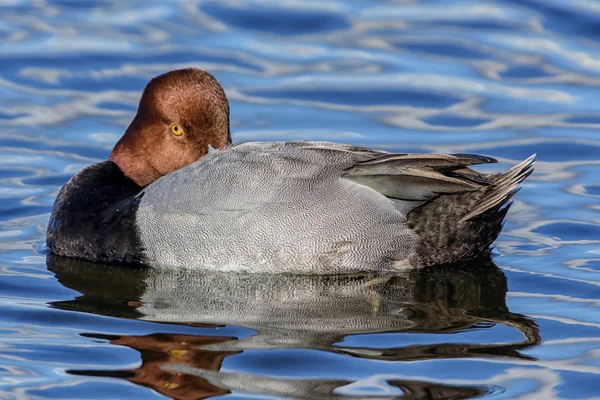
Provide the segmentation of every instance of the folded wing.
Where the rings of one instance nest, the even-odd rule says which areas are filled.
[[[451,155],[437,154],[383,154],[367,161],[359,162],[344,172],[343,177],[373,189],[389,198],[410,201],[426,201],[443,194],[453,194],[474,191],[479,191],[493,184],[486,176],[468,168],[471,165],[498,162],[492,158],[468,154],[455,154]]]

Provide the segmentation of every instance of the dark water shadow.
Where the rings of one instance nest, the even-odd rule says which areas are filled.
[[[305,399],[348,398],[340,389],[354,382],[347,380],[278,378],[254,374],[220,370],[225,358],[253,349],[310,349],[366,359],[402,362],[406,361],[479,357],[531,359],[521,351],[541,342],[537,326],[528,317],[509,312],[505,300],[507,289],[506,277],[490,259],[388,275],[319,276],[262,275],[181,271],[162,271],[95,264],[49,255],[47,268],[54,273],[61,284],[82,293],[77,299],[50,303],[51,307],[88,313],[182,325],[209,326],[236,325],[254,330],[257,334],[244,338],[200,335],[155,333],[146,336],[82,334],[139,351],[142,361],[141,367],[130,370],[69,370],[69,374],[120,378],[148,387],[175,399],[207,398],[236,391]],[[344,340],[352,335],[391,332],[442,334],[489,328],[503,323],[522,333],[523,339],[516,342],[484,344],[480,343],[444,343],[445,335],[440,335],[440,343],[402,345],[385,348],[344,346]],[[403,393],[370,398],[433,399],[461,399],[479,396],[496,389],[483,386],[458,386],[412,380],[386,380],[387,385]]]

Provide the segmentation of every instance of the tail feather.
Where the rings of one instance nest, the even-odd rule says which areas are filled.
[[[518,185],[526,179],[533,172],[533,168],[536,158],[536,154],[533,154],[532,156],[503,173],[497,174],[490,177],[493,183],[489,186],[481,200],[474,209],[461,218],[459,222],[464,222],[484,213],[489,210],[507,203],[520,189]]]

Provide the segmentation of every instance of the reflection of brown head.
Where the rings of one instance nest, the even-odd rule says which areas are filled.
[[[144,91],[139,104],[137,113],[123,136],[114,147],[109,159],[118,165],[125,175],[141,186],[145,186],[164,175],[194,162],[209,152],[209,145],[216,149],[220,149],[231,143],[229,128],[229,106],[223,89],[211,74],[196,68],[188,68],[169,72],[151,80]]]
[[[125,379],[136,384],[150,388],[173,399],[187,400],[192,399],[202,399],[230,393],[230,391],[217,387],[200,377],[167,370],[163,367],[170,365],[183,365],[210,371],[219,371],[225,357],[242,352],[240,351],[227,352],[204,350],[203,346],[231,341],[237,339],[232,337],[219,337],[167,334],[154,334],[146,336],[126,336],[110,337],[111,344],[129,347],[140,352],[142,361],[141,366],[137,369],[126,371],[95,371],[73,370],[67,371],[74,375],[97,376],[110,376]]]
[[[126,346],[141,352],[142,364],[138,369],[132,371],[134,375],[126,379],[134,383],[148,387],[173,399],[200,399],[229,393],[228,391],[214,386],[202,378],[170,371],[160,368],[169,364],[181,364],[218,372],[225,357],[240,352],[216,352],[202,349],[203,346],[230,341],[237,339],[229,337],[211,337],[170,334],[154,334],[146,336],[123,336],[111,342],[112,344]]]

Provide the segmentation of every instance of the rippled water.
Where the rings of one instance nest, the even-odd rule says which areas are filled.
[[[202,398],[227,395],[231,398],[407,398],[414,399],[511,398],[600,398],[600,61],[600,4],[594,0],[444,1],[283,1],[261,2],[32,1],[2,0],[0,12],[0,398]],[[59,188],[80,168],[105,158],[131,118],[146,80],[167,70],[191,65],[211,71],[222,83],[231,101],[233,140],[325,139],[400,151],[478,153],[497,157],[501,163],[486,169],[503,169],[537,151],[539,160],[512,208],[492,261],[405,273],[398,276],[308,277],[248,276],[150,271],[90,264],[48,256],[43,244],[50,207]]]

